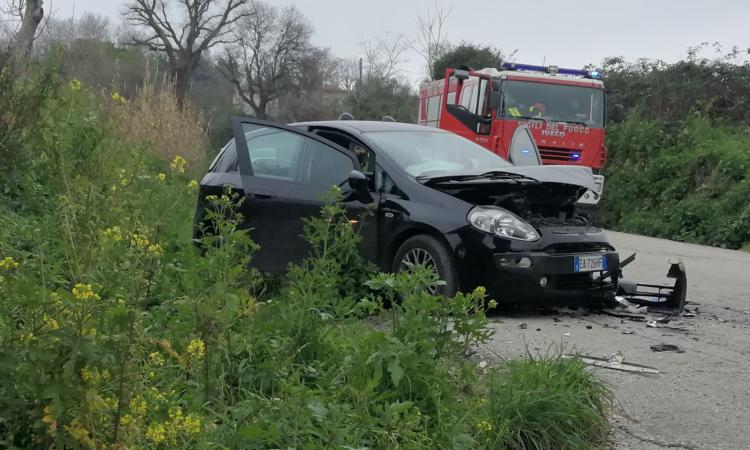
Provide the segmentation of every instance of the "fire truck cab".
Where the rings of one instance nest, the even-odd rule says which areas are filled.
[[[577,165],[591,167],[596,174],[606,162],[607,152],[604,142],[604,117],[605,93],[600,70],[581,70],[510,63],[505,63],[499,69],[489,68],[478,70],[447,68],[444,79],[424,83],[420,88],[419,124],[449,130],[481,145],[504,158],[508,159],[511,140],[517,128],[522,125],[529,128],[544,164]],[[598,204],[602,191],[603,177],[596,175],[599,192],[589,191],[578,202],[584,204]]]

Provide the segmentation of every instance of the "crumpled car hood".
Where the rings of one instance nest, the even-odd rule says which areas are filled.
[[[576,166],[512,166],[493,169],[458,171],[418,180],[427,186],[463,200],[474,205],[494,205],[510,210],[524,218],[541,217],[559,217],[561,213],[569,217],[575,216],[575,202],[588,189],[596,189],[591,168]]]
[[[597,187],[594,180],[591,168],[579,166],[553,165],[541,166],[512,166],[492,169],[493,172],[505,172],[524,176],[535,179],[543,183],[556,183],[577,186],[589,189],[595,190]],[[443,179],[465,176],[478,176],[489,171],[486,169],[474,170],[458,171],[428,179],[425,184],[434,184]],[[489,184],[492,180],[486,180]],[[477,182],[480,180],[475,180],[472,182]]]

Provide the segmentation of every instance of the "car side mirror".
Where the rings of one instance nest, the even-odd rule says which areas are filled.
[[[358,170],[352,170],[349,175],[348,180],[349,187],[352,189],[353,196],[362,203],[371,203],[373,199],[369,191],[369,185],[367,176]]]
[[[524,125],[520,125],[516,129],[513,134],[509,148],[509,159],[512,164],[516,166],[535,166],[542,165],[542,160],[539,151],[532,134],[528,127]]]

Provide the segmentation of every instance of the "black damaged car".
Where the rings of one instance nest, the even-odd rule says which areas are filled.
[[[242,213],[253,238],[260,246],[252,265],[263,271],[276,272],[285,270],[289,262],[301,260],[306,254],[300,218],[318,213],[324,193],[333,185],[341,185],[350,215],[364,217],[362,253],[385,271],[402,271],[414,263],[433,267],[445,283],[440,289],[446,295],[484,285],[492,299],[509,302],[535,302],[561,299],[596,301],[614,298],[621,262],[603,230],[590,224],[576,209],[576,200],[588,189],[595,188],[590,168],[574,166],[516,166],[463,137],[434,128],[393,122],[333,121],[300,123],[287,126],[258,120],[234,118],[233,122],[234,138],[220,151],[201,183],[195,223],[204,221],[205,195],[218,194],[228,184],[245,196]],[[368,207],[374,214],[361,215]]]

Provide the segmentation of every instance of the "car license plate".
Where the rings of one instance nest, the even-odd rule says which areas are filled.
[[[605,255],[584,255],[580,256],[574,256],[574,272],[581,272],[602,271],[607,269],[607,264]]]

